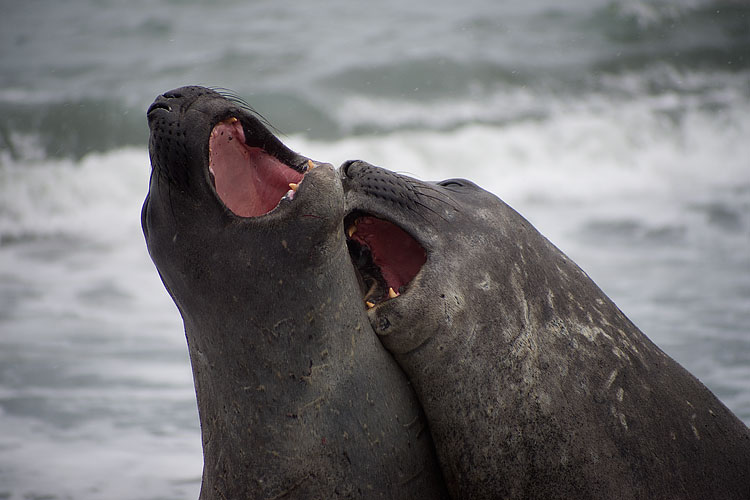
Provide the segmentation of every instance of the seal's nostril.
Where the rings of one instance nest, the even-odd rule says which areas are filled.
[[[158,109],[163,109],[169,112],[171,111],[171,106],[169,105],[165,102],[158,100],[153,103],[150,106],[147,111],[147,115],[149,115],[154,111]]]
[[[163,94],[163,97],[173,99],[179,99],[184,97],[184,96],[181,92],[175,90],[171,91],[170,91]]]

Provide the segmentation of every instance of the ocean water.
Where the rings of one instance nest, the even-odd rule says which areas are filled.
[[[693,373],[745,422],[750,424],[750,6],[743,0],[589,0],[518,2],[470,0],[463,2],[240,1],[116,0],[2,2],[0,24],[0,499],[177,499],[198,497],[202,462],[198,417],[182,323],[146,252],[138,218],[149,177],[145,109],[157,94],[188,83],[234,89],[281,131],[284,142],[308,156],[336,164],[356,158],[426,179],[468,177],[501,197],[576,261],[650,338]]]

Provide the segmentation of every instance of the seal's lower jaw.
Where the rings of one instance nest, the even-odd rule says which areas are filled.
[[[217,124],[210,133],[209,142],[209,150],[208,173],[218,197],[231,212],[242,217],[256,217],[272,211],[284,197],[292,199],[299,183],[303,180],[304,173],[284,163],[261,147],[251,146],[246,143],[244,130],[240,121],[236,118],[230,118]],[[315,165],[309,160],[309,166]]]
[[[369,309],[381,302],[398,297],[404,291],[419,272],[427,258],[424,248],[410,235],[400,227],[386,220],[362,213],[353,213],[346,218],[345,223],[347,230],[347,243],[352,261],[360,276],[363,295]]]

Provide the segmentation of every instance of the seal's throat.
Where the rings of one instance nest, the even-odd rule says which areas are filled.
[[[426,261],[426,251],[414,238],[401,228],[390,222],[370,215],[354,214],[347,218],[347,240],[351,258],[360,275],[364,298],[370,307],[382,301],[394,298],[404,291],[420,270]]]
[[[295,192],[304,175],[281,161],[260,147],[253,147],[246,144],[242,123],[235,117],[216,124],[209,137],[209,174],[217,194],[228,209],[236,215],[244,217],[256,217],[267,213],[274,209],[284,197],[293,198]]]

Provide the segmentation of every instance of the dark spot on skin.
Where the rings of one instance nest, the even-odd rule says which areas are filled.
[[[389,321],[387,317],[380,317],[378,325],[378,329],[381,331],[385,331],[391,326]]]

